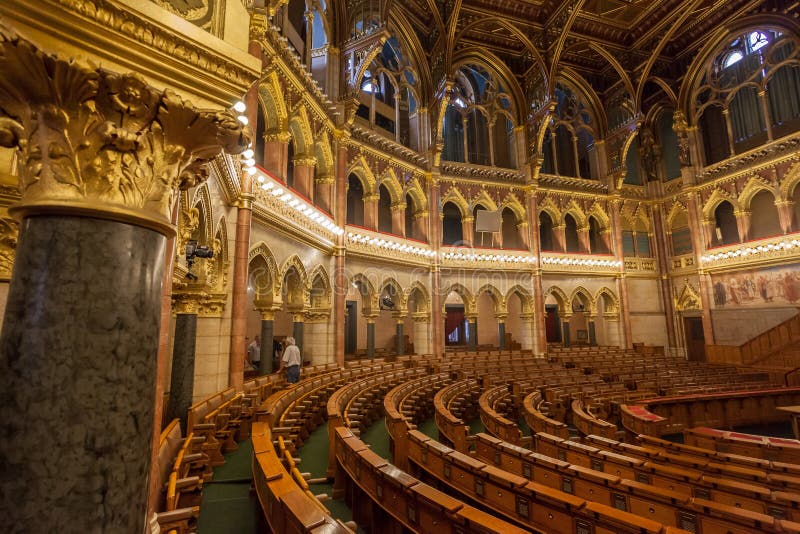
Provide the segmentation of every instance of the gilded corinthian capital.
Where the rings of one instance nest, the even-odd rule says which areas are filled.
[[[242,152],[250,141],[232,112],[196,109],[173,92],[153,89],[137,74],[117,74],[46,54],[0,24],[0,146],[18,149],[19,175],[22,200],[9,211],[17,218],[36,213],[77,213],[129,222],[168,234],[175,233],[170,221],[171,206],[179,190],[194,186],[207,178],[205,164],[223,150],[232,153]]]

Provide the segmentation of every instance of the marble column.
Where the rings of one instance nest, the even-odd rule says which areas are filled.
[[[378,221],[378,208],[379,196],[376,192],[375,194],[365,194],[363,198],[364,204],[364,226],[368,229],[375,231],[377,231]]]
[[[288,149],[291,136],[290,132],[276,132],[264,134],[264,157],[263,155],[264,168],[270,172],[285,183],[287,177],[289,153]]]
[[[334,194],[334,190],[335,178],[329,175],[324,175],[320,176],[316,176],[315,181],[314,202],[317,207],[329,214],[333,214],[335,205]]]
[[[625,269],[623,239],[623,230],[621,216],[621,212],[622,202],[621,198],[617,197],[611,201],[611,223],[614,241],[614,252],[615,260],[620,261],[619,273],[616,278],[617,292],[620,299],[620,312],[623,329],[623,347],[628,348],[632,348],[632,341],[630,311]]]
[[[470,216],[466,216],[462,218],[462,237],[463,245],[468,246],[475,246],[476,244],[474,241],[475,234],[474,233],[474,217]]]
[[[506,342],[505,338],[506,338],[505,322],[501,321],[498,321],[498,346],[500,350],[506,350]]]
[[[528,213],[531,223],[528,228],[530,253],[534,255],[536,264],[531,275],[533,286],[533,318],[535,330],[535,343],[533,347],[536,355],[544,355],[547,350],[545,316],[545,308],[543,292],[541,261],[541,246],[538,219],[539,214],[536,196],[532,189],[526,191],[526,198],[528,205]],[[527,171],[532,174],[538,172],[541,161],[533,160]]]
[[[367,316],[366,318],[365,316],[367,328],[367,357],[371,359],[374,358],[375,344],[375,317],[371,317]]]
[[[591,251],[589,233],[589,226],[577,228],[579,247],[579,252],[584,253],[593,253],[597,251]]]
[[[405,353],[404,330],[404,318],[398,318],[396,324],[396,352],[397,356],[401,356]]]
[[[274,313],[261,311],[262,315],[260,335],[261,339],[260,362],[258,373],[259,375],[270,374],[275,371],[273,364],[274,352],[273,348],[274,340]]]
[[[20,223],[18,246],[0,338],[0,456],[2,460],[0,515],[15,532],[144,532],[152,447],[165,244],[175,231],[171,221],[172,198],[205,178],[200,168],[223,149],[240,152],[247,146],[233,114],[199,110],[173,93],[148,86],[139,75],[125,75],[45,54],[4,26],[0,44],[0,146],[18,151],[21,201],[9,211]]]
[[[431,281],[431,346],[429,352],[437,356],[443,355],[445,346],[445,333],[443,313],[444,309],[444,296],[442,295],[440,263],[440,254],[442,231],[441,219],[434,215],[440,212],[441,185],[438,178],[433,176],[430,183],[430,193],[428,214],[434,214],[426,217],[428,222],[428,234],[432,249],[437,253],[433,258],[430,277]]]
[[[334,351],[335,362],[343,368],[345,360],[345,329],[346,297],[348,290],[348,284],[345,261],[346,252],[345,241],[345,234],[336,237],[336,245],[334,249],[334,271],[333,282],[334,302],[333,306]],[[332,202],[335,207],[334,216],[337,225],[343,229],[346,224],[347,200],[346,196],[347,180],[347,162],[348,150],[347,141],[350,133],[345,130],[336,130],[334,134],[336,147],[336,161],[335,194]]]
[[[521,330],[519,338],[519,342],[522,350],[533,350],[534,346],[533,342],[534,336],[534,315],[531,313],[520,315],[521,321]]]
[[[176,318],[173,343],[172,365],[167,416],[167,422],[171,421],[176,418],[180,419],[181,428],[185,436],[188,409],[191,407],[193,399],[194,369],[197,328],[197,315],[193,313],[177,313]]]
[[[296,345],[303,355],[304,338],[304,318],[303,314],[297,313],[293,315],[292,332],[292,337],[294,337]],[[306,359],[305,355],[302,356],[304,360]]]
[[[566,236],[565,232],[566,226],[563,224],[560,224],[553,226],[553,236],[554,246],[555,252],[566,252]]]
[[[247,309],[248,297],[247,293],[248,283],[249,254],[253,195],[249,192],[248,180],[243,180],[243,191],[240,195],[237,217],[233,269],[233,280],[231,310],[231,320],[228,385],[241,390],[244,380],[244,364],[246,357]]]
[[[314,199],[314,183],[315,168],[317,161],[315,156],[301,156],[296,156],[293,160],[293,172],[294,182],[293,186],[295,191],[313,203]]]
[[[594,317],[591,317],[587,323],[588,331],[588,341],[590,346],[596,346],[597,344],[595,325]]]
[[[467,317],[469,324],[469,328],[468,337],[467,341],[468,351],[473,352],[477,351],[477,332],[477,316],[471,316]]]
[[[399,202],[391,205],[392,223],[392,233],[399,236],[405,237],[410,229],[405,228],[405,211],[407,206],[405,202]]]
[[[737,229],[739,237],[739,242],[744,242],[749,240],[750,230],[750,226],[751,212],[746,210],[738,210],[734,212],[734,214],[736,219]]]
[[[564,347],[571,347],[570,333],[569,316],[562,317],[562,341]]]
[[[787,234],[792,232],[794,212],[794,201],[791,200],[775,201],[777,209],[781,228],[783,233]]]

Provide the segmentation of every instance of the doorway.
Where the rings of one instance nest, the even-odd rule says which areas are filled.
[[[686,343],[687,357],[691,361],[706,361],[704,333],[702,321],[702,317],[683,317]]]
[[[562,341],[560,323],[558,312],[558,305],[546,305],[545,308],[546,314],[545,319],[546,341],[549,343],[558,343]]]
[[[449,346],[467,345],[467,332],[465,322],[465,313],[463,305],[446,305],[445,309],[446,313],[445,326],[445,344]]]

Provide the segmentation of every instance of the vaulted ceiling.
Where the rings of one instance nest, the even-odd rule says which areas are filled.
[[[684,73],[693,56],[713,28],[744,16],[773,12],[797,13],[800,2],[787,0],[394,0],[389,2],[390,12],[400,13],[412,26],[431,64],[437,64],[436,55],[443,54],[445,69],[461,56],[487,52],[502,61],[521,81],[536,69],[546,74],[571,69],[581,75],[600,93],[623,84],[623,71],[635,87],[644,73],[673,81]]]

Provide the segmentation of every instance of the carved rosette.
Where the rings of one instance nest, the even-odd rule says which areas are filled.
[[[116,74],[46,54],[0,24],[0,146],[18,149],[21,202],[9,210],[17,218],[36,213],[78,213],[145,226],[169,235],[176,231],[170,221],[170,210],[178,190],[193,187],[207,178],[206,163],[224,150],[231,153],[243,152],[249,142],[248,135],[230,111],[200,110],[171,91],[156,90],[135,74]]]

